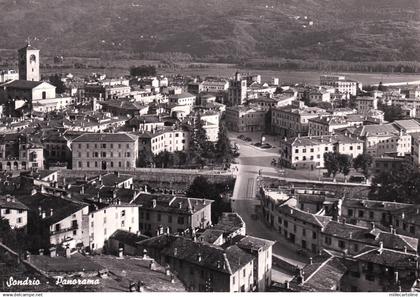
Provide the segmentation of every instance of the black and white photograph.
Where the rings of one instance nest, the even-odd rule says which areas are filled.
[[[419,239],[420,235],[420,0],[0,0],[0,297],[74,295],[78,293],[146,294],[197,293],[298,293],[302,295],[351,292],[363,296],[372,291],[383,296],[415,297],[420,291]]]

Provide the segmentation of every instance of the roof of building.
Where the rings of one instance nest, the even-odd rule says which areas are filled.
[[[7,84],[7,88],[26,89],[32,89],[40,85],[45,82],[40,81],[36,81],[18,80],[14,80]],[[52,84],[51,87],[53,87]]]
[[[223,237],[224,233],[225,232],[221,230],[217,230],[209,228],[205,230],[198,238],[199,241],[204,241],[208,243],[213,244],[221,237]]]
[[[379,124],[377,125],[365,125],[355,129],[354,134],[355,134],[361,137],[376,136],[396,135],[400,134],[397,128],[395,128],[395,126],[391,124]]]
[[[326,226],[331,219],[330,217],[315,215],[290,206],[286,204],[282,204],[277,208],[279,212],[284,214],[290,217],[292,217],[304,222],[309,223],[316,226],[322,227]]]
[[[417,260],[418,256],[411,254],[384,248],[366,248],[359,253],[359,254],[354,256],[355,259],[366,262],[373,263],[384,266],[389,267],[400,269],[409,270],[416,269],[417,265]]]
[[[384,247],[396,250],[404,250],[406,247],[409,252],[417,252],[418,239],[388,232],[385,232],[377,228],[370,228],[353,225],[342,222],[333,221],[329,221],[325,227],[322,233],[329,235],[340,238],[349,239],[356,241],[362,242],[369,245],[379,246],[380,242],[382,242]]]
[[[78,137],[73,140],[73,143],[84,142],[135,142],[137,138],[137,137],[128,133],[86,133]]]
[[[104,268],[89,259],[89,258],[77,253],[68,258],[62,256],[52,257],[45,255],[31,255],[31,263],[35,266],[44,271],[50,274],[72,273],[83,272],[98,272]]]
[[[236,213],[222,213],[221,217],[219,219],[218,223],[212,227],[212,229],[222,231],[225,235],[233,233],[240,229],[245,227],[245,223],[240,215]]]
[[[342,278],[347,271],[347,267],[342,263],[341,259],[331,256],[326,258],[324,257],[320,257],[319,261],[315,261],[311,264],[305,266],[302,271],[302,275],[297,275],[290,283],[290,287],[295,291],[304,291],[321,292],[336,291],[340,287],[340,283]],[[301,280],[303,275],[303,280]]]
[[[368,200],[352,199],[348,198],[343,200],[342,205],[343,206],[349,208],[359,208],[377,210],[384,210],[389,211],[398,209],[402,209],[413,206],[410,204],[385,201]]]
[[[275,241],[273,241],[248,235],[238,235],[233,239],[237,246],[245,250],[252,251],[264,251],[266,250],[275,244]]]
[[[177,197],[172,195],[160,194],[155,194],[141,193],[132,203],[138,205],[143,209],[153,209],[157,211],[175,213],[192,214],[197,212],[211,204],[214,201],[206,199],[185,197]]]
[[[325,143],[333,145],[338,143],[339,144],[359,144],[363,143],[363,141],[359,139],[341,134],[333,134],[335,135],[321,136],[311,136],[297,137],[286,139],[285,142],[291,145],[296,146],[309,146],[318,145],[322,143]]]
[[[180,94],[173,94],[168,97],[176,99],[190,98],[194,97],[195,98],[196,96],[192,94],[187,92],[184,92]]]
[[[420,123],[413,119],[408,119],[406,120],[398,120],[393,122],[393,124],[402,129],[408,132],[415,130],[416,132],[420,131]]]
[[[125,230],[117,230],[111,235],[109,239],[111,240],[113,239],[130,246],[136,246],[136,243],[143,240],[147,239],[150,237],[140,234],[133,233]]]
[[[9,195],[0,195],[0,209],[9,209],[28,210],[29,208],[27,206],[18,200],[13,196]]]
[[[54,224],[81,210],[89,205],[80,202],[72,201],[68,199],[40,193],[35,193],[37,194],[19,197],[19,200],[24,204],[29,207],[32,212],[39,213],[39,210],[46,213],[46,217],[42,220],[49,225]],[[51,216],[51,208],[53,212]]]

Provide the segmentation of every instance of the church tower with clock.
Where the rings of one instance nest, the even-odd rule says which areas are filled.
[[[40,72],[39,67],[40,63],[39,56],[39,51],[30,45],[29,39],[26,46],[18,50],[18,58],[19,78],[20,80],[35,81],[40,81]]]

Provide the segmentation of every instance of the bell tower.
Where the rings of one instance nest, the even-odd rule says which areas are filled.
[[[31,46],[29,38],[26,46],[18,50],[18,58],[19,78],[20,80],[35,81],[40,81],[40,74],[39,67],[40,63],[39,58],[39,50],[38,50]]]

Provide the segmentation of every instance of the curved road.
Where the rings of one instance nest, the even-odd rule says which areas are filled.
[[[239,146],[240,157],[238,159],[239,164],[231,165],[239,169],[236,173],[237,177],[235,187],[232,198],[232,209],[241,215],[246,224],[247,234],[275,241],[277,241],[273,248],[273,254],[297,266],[303,266],[306,261],[305,258],[296,254],[296,248],[287,242],[273,229],[268,226],[259,218],[254,220],[251,215],[255,213],[255,206],[260,202],[255,198],[256,188],[256,180],[259,170],[262,169],[262,175],[276,176],[280,176],[276,168],[271,167],[271,162],[273,158],[278,159],[279,156],[276,148],[265,150],[255,147],[245,142],[231,138],[232,142],[236,142]]]

